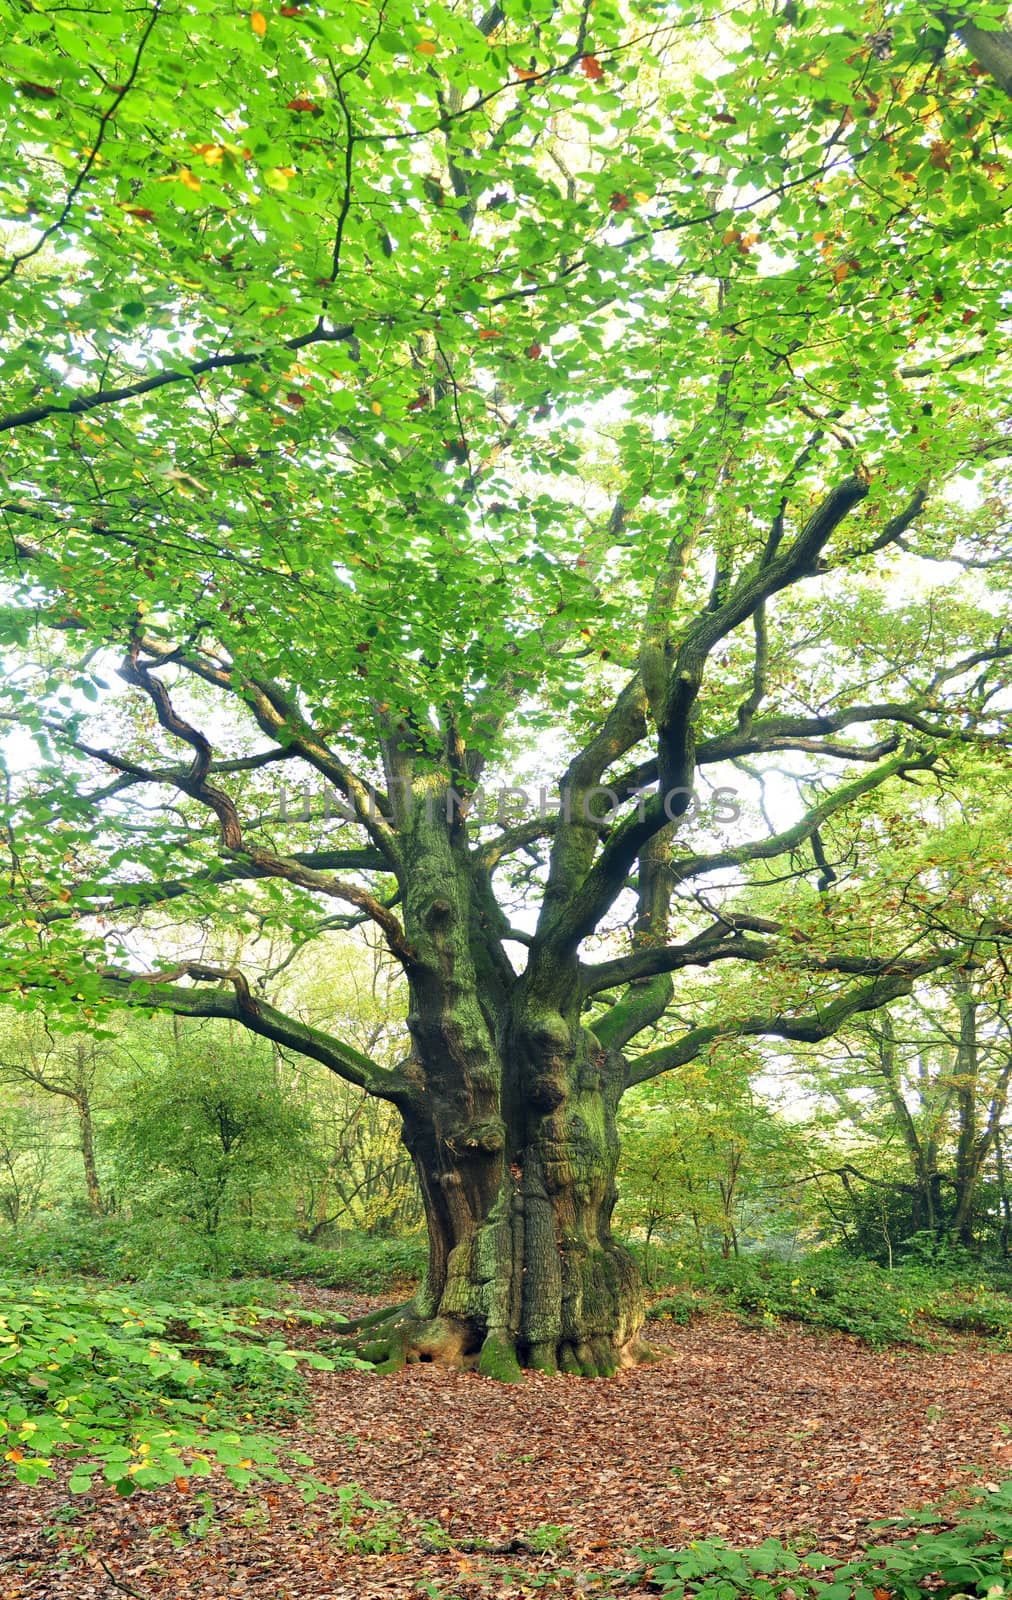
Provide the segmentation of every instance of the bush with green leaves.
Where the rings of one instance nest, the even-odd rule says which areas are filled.
[[[877,1527],[914,1530],[898,1542],[873,1545],[850,1563],[815,1551],[800,1554],[772,1538],[749,1550],[735,1550],[717,1540],[696,1542],[679,1551],[644,1551],[645,1578],[660,1591],[661,1600],[739,1600],[782,1600],[873,1600],[885,1590],[893,1600],[920,1600],[927,1594],[942,1600],[958,1595],[1004,1597],[1012,1585],[1012,1481],[978,1492],[971,1505],[953,1516],[936,1507],[894,1519]]]
[[[656,1301],[648,1314],[655,1318],[669,1317],[679,1323],[687,1321],[686,1295],[699,1297],[701,1306],[715,1301],[752,1318],[770,1321],[782,1318],[850,1335],[874,1347],[891,1344],[926,1345],[945,1332],[971,1332],[1006,1344],[1012,1342],[1012,1297],[1004,1289],[1004,1275],[989,1276],[975,1263],[969,1271],[960,1262],[954,1267],[916,1262],[888,1270],[872,1262],[854,1260],[828,1249],[790,1265],[767,1257],[746,1257],[735,1260],[711,1260],[703,1269],[691,1262],[678,1265],[675,1292]]]
[[[413,1285],[424,1272],[427,1249],[424,1236],[383,1239],[355,1234],[336,1247],[313,1245],[288,1234],[273,1234],[240,1226],[222,1227],[212,1236],[197,1225],[118,1216],[70,1223],[60,1218],[34,1223],[14,1233],[0,1235],[0,1272],[65,1276],[79,1275],[156,1283],[181,1288],[191,1295],[210,1278],[223,1285],[230,1279],[308,1280],[325,1287],[372,1294],[394,1292]]]
[[[323,1369],[358,1364],[350,1355],[328,1358],[312,1350],[292,1349],[254,1306],[241,1310],[151,1298],[120,1286],[101,1289],[67,1283],[28,1284],[9,1279],[0,1283],[0,1454],[20,1481],[31,1484],[55,1475],[59,1464],[69,1464],[71,1492],[87,1492],[96,1477],[124,1494],[209,1472],[216,1462],[235,1485],[244,1486],[257,1474],[289,1482],[282,1444],[247,1427],[251,1421],[281,1423],[305,1403],[300,1364]],[[310,1467],[310,1457],[293,1453],[292,1464]],[[300,1312],[305,1323],[320,1320]]]
[[[252,1219],[256,1197],[288,1170],[297,1152],[310,1148],[312,1130],[309,1115],[297,1106],[275,1076],[269,1051],[243,1034],[227,1043],[201,1032],[184,1034],[171,1057],[148,1064],[129,1086],[114,1137],[118,1175],[139,1213],[195,1219],[209,1236],[244,1207]]]

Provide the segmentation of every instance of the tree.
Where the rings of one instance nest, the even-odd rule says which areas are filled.
[[[44,1113],[24,1097],[4,1106],[0,1112],[0,1212],[14,1229],[25,1216],[36,1210],[42,1199],[51,1163],[52,1141]]]
[[[822,841],[871,797],[942,769],[950,751],[992,747],[1011,648],[996,621],[1008,367],[1003,344],[1007,99],[942,17],[902,3],[872,26],[853,4],[736,13],[641,4],[442,6],[281,7],[226,14],[168,3],[103,11],[88,41],[56,5],[4,10],[14,92],[0,208],[8,226],[5,457],[10,718],[40,753],[10,774],[7,997],[97,1019],[113,1003],[233,1020],[396,1107],[423,1194],[431,1249],[425,1287],[376,1331],[376,1354],[599,1374],[636,1357],[642,1310],[635,1265],[612,1236],[617,1104],[626,1087],[687,1064],[725,1035],[817,1040],[1006,935],[1004,925],[969,912],[896,943],[890,917],[832,920],[838,870]],[[406,977],[408,1053],[393,1069],[267,1002],[252,971],[177,950],[212,903],[220,920],[324,941],[369,920]],[[729,1007],[650,1049],[648,1032],[672,1007],[673,974],[738,965],[771,978],[766,1009]],[[808,922],[728,909],[725,880],[792,872],[816,897]],[[780,817],[734,832],[739,763],[787,767]],[[696,803],[697,772],[722,804]]]
[[[653,1236],[690,1240],[702,1260],[715,1246],[725,1258],[739,1254],[741,1244],[774,1248],[787,1236],[791,1249],[801,1226],[810,1220],[804,1185],[811,1164],[812,1132],[787,1122],[755,1084],[763,1065],[752,1048],[730,1040],[676,1074],[651,1081],[624,1103],[619,1123],[622,1140],[620,1215],[626,1226],[639,1228],[644,1236],[644,1271],[646,1275]]]
[[[937,978],[933,990],[917,993],[844,1031],[837,1043],[843,1051],[829,1053],[808,1076],[830,1096],[866,1150],[902,1149],[907,1170],[897,1172],[895,1160],[868,1173],[859,1148],[840,1170],[857,1214],[859,1242],[877,1253],[882,1241],[883,1217],[889,1217],[888,1246],[922,1232],[974,1249],[983,1218],[984,1182],[990,1164],[1001,1189],[1003,1176],[1003,1149],[1012,1067],[1006,982],[996,988],[993,974],[958,968]],[[991,1217],[991,1231],[1001,1235],[1001,1217]],[[864,1213],[871,1219],[865,1228],[859,1224]]]
[[[291,1105],[284,1087],[275,1080],[267,1050],[241,1032],[224,1046],[220,1030],[208,1025],[187,1028],[167,1060],[149,1062],[125,1094],[117,1141],[120,1164],[134,1201],[161,1214],[170,1206],[180,1215],[196,1217],[208,1234],[215,1234],[224,1218],[239,1215],[245,1207],[252,1221],[254,1189],[262,1188],[297,1155],[309,1134],[309,1118]]]
[[[38,1090],[67,1102],[73,1109],[89,1209],[94,1216],[103,1215],[104,1206],[95,1147],[94,1104],[95,1081],[102,1049],[95,1039],[80,1033],[72,1039],[48,1034],[37,1018],[21,1018],[21,1027],[7,1032],[0,1047],[0,1084]]]

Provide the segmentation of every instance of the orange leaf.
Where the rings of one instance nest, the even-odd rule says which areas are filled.
[[[280,15],[287,17],[297,17],[302,15],[302,10],[299,6],[287,5],[280,6]]]
[[[479,340],[492,340],[502,337],[500,331],[493,329],[481,329],[478,334]]]
[[[307,112],[312,113],[316,113],[321,109],[313,100],[306,98],[297,98],[287,103],[286,108],[291,111],[299,113]]]
[[[538,359],[542,354],[542,347],[539,343],[535,341],[525,351],[526,356],[531,359]]]
[[[517,69],[516,77],[518,81],[532,81],[540,78],[540,73],[533,70]]]
[[[951,153],[952,147],[951,142],[938,140],[931,145],[929,156],[929,163],[934,169],[946,171],[951,170]]]
[[[586,77],[592,81],[600,80],[604,74],[604,70],[599,61],[593,54],[585,54],[580,59],[580,67]]]
[[[252,10],[250,17],[250,23],[253,31],[258,37],[263,38],[267,30],[267,20],[263,13],[258,10]]]
[[[147,208],[132,206],[123,207],[125,213],[143,221],[154,221],[155,217],[155,213]]]
[[[611,211],[618,213],[629,209],[630,205],[629,197],[625,194],[620,192],[612,195],[609,201],[609,207]]]
[[[173,1481],[177,1492],[184,1495],[189,1494],[190,1490],[189,1480],[185,1477],[181,1476],[176,1476]]]
[[[428,57],[434,56],[437,53],[438,47],[434,41],[428,40],[421,40],[415,47],[415,52]]]

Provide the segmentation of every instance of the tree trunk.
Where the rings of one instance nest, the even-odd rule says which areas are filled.
[[[610,1227],[619,1149],[615,1114],[625,1083],[625,1063],[618,1053],[607,1053],[579,1022],[580,996],[573,971],[567,1017],[533,997],[533,986],[512,974],[484,972],[480,980],[470,959],[471,948],[453,937],[454,913],[438,900],[426,921],[430,958],[411,974],[413,1057],[401,1068],[411,1087],[401,1106],[404,1139],[419,1181],[428,1228],[429,1254],[427,1277],[410,1305],[378,1327],[365,1353],[384,1364],[423,1359],[472,1367],[502,1379],[518,1379],[522,1367],[592,1376],[609,1374],[638,1358],[643,1305],[638,1269],[629,1252],[613,1239]]]
[[[977,1007],[965,975],[957,974],[956,1001],[960,1016],[960,1031],[955,1066],[954,1082],[959,1121],[955,1173],[956,1207],[952,1225],[952,1237],[967,1249],[974,1247],[975,1204],[980,1177],[991,1139],[978,1137],[978,1080]]]
[[[995,1144],[996,1166],[996,1174],[1001,1210],[1001,1220],[999,1236],[1000,1253],[1003,1259],[1008,1259],[1010,1242],[1012,1238],[1012,1198],[1010,1198],[1002,1136],[1000,1127],[996,1132]]]
[[[80,1140],[80,1146],[90,1212],[94,1216],[101,1216],[105,1212],[98,1174],[95,1154],[93,1126],[89,1100],[85,1099],[76,1101]]]
[[[583,994],[577,957],[531,958],[523,975],[516,973],[502,946],[503,920],[486,875],[476,872],[444,812],[416,802],[401,817],[401,844],[410,866],[402,885],[412,1054],[400,1069],[402,1134],[420,1185],[430,1239],[426,1279],[408,1307],[381,1316],[364,1353],[384,1365],[422,1359],[472,1367],[502,1379],[519,1379],[521,1367],[593,1376],[609,1374],[641,1355],[642,1293],[636,1262],[610,1234],[619,1148],[615,1113],[627,1080],[625,1060],[581,1025]]]
[[[428,1116],[422,1108],[405,1113],[404,1135],[421,1187],[429,1235],[427,1279],[394,1328],[385,1327],[374,1355],[398,1365],[402,1359],[431,1360],[469,1366],[503,1379],[517,1378],[521,1366],[593,1376],[609,1374],[639,1358],[643,1306],[637,1266],[610,1231],[618,1153],[615,1113],[624,1066],[606,1057],[590,1034],[581,1033],[575,1048],[545,1027],[534,1050],[514,1059],[499,1096],[493,1084],[479,1094],[480,1080],[472,1077],[470,1089]]]
[[[86,1060],[86,1047],[83,1041],[78,1041],[76,1056],[76,1080],[73,1099],[78,1123],[80,1148],[90,1211],[93,1216],[101,1216],[105,1211],[98,1174],[95,1150],[90,1088],[93,1079],[95,1050],[92,1045],[92,1068],[90,1073]]]

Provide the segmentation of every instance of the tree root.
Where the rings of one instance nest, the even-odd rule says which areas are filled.
[[[355,1334],[367,1328],[373,1328],[406,1312],[413,1302],[409,1301],[380,1309],[356,1318],[335,1320],[335,1325],[339,1326],[342,1336]]]
[[[366,1316],[341,1329],[337,1346],[372,1364],[379,1373],[394,1373],[413,1363],[429,1363],[462,1369],[475,1366],[478,1354],[472,1334],[465,1324],[446,1317],[427,1318],[419,1314],[410,1302]]]
[[[425,1317],[409,1303],[388,1307],[341,1326],[335,1348],[353,1353],[382,1373],[393,1373],[418,1362],[476,1371],[483,1376],[507,1383],[523,1383],[526,1369],[549,1375],[560,1373],[588,1378],[603,1378],[644,1361],[663,1359],[663,1353],[651,1349],[637,1335],[620,1348],[606,1335],[593,1335],[581,1340],[546,1341],[523,1348],[507,1329],[489,1329],[484,1335],[471,1324],[449,1317]]]

